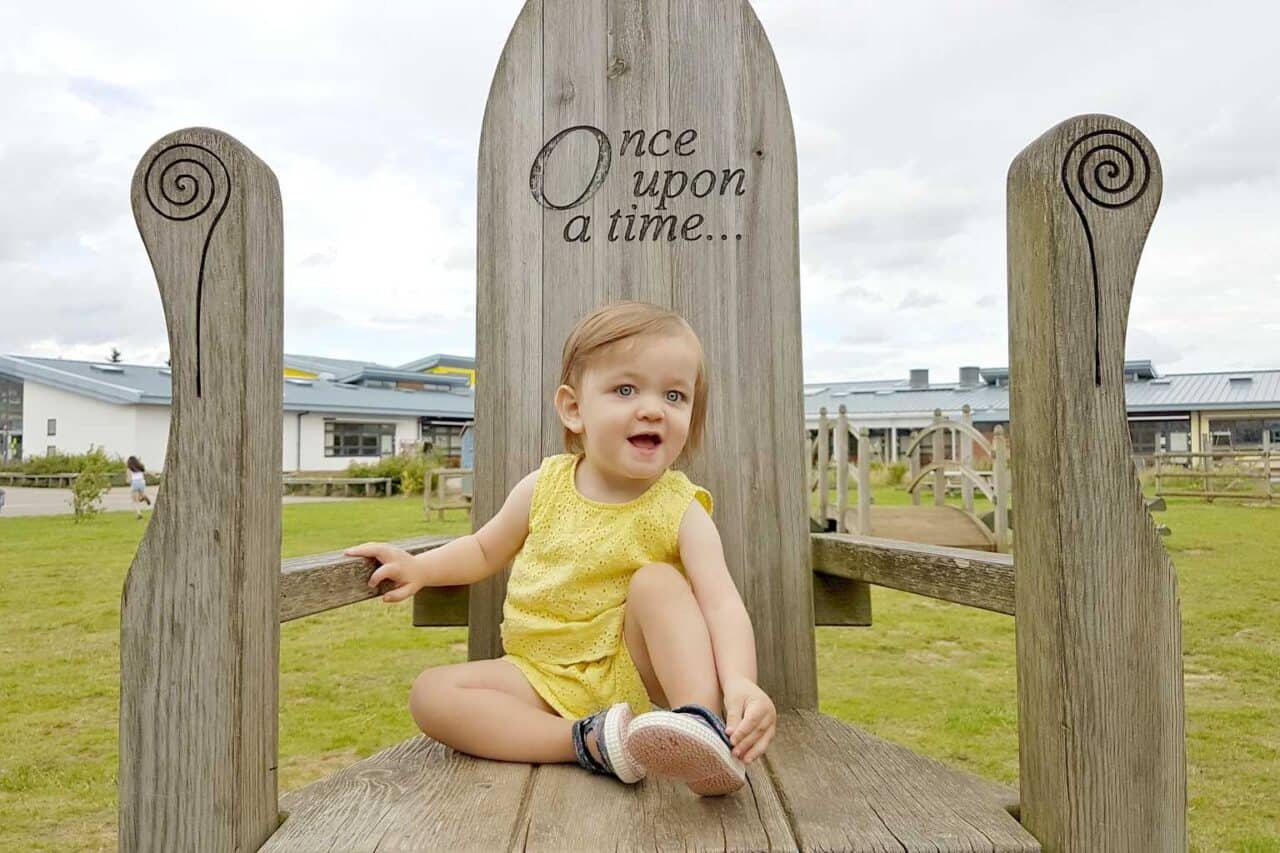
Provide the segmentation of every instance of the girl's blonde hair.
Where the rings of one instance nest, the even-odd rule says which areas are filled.
[[[608,305],[599,309],[579,322],[569,334],[563,347],[561,384],[579,390],[583,373],[595,356],[607,347],[632,338],[649,335],[668,336],[686,334],[694,341],[699,355],[688,436],[680,457],[681,461],[699,447],[704,429],[707,406],[708,383],[704,352],[700,341],[690,325],[677,313],[650,303],[627,301]],[[577,453],[583,450],[581,438],[566,427],[563,433],[564,446],[568,452]]]

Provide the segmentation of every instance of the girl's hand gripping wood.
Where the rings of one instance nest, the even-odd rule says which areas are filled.
[[[427,584],[428,578],[423,565],[407,552],[401,549],[384,542],[369,542],[344,550],[345,555],[373,558],[381,564],[373,573],[367,583],[369,587],[374,588],[384,581],[394,582],[394,588],[383,594],[382,601],[394,603],[407,599]]]

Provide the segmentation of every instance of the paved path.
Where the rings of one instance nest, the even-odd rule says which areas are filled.
[[[16,487],[4,486],[5,502],[0,511],[0,520],[7,517],[67,514],[72,514],[71,489]],[[102,507],[104,511],[133,511],[133,506],[128,488],[116,486],[103,495]],[[314,503],[362,500],[362,498],[291,496],[282,497],[282,503]],[[155,486],[147,488],[147,492],[154,505],[158,490]],[[149,513],[151,509],[144,506],[144,513]]]

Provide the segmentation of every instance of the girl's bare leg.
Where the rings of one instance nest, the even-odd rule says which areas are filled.
[[[505,660],[484,660],[427,669],[416,680],[410,694],[410,711],[421,730],[430,737],[461,752],[480,757],[514,762],[545,763],[577,762],[570,735],[573,721],[561,717],[537,694],[517,667]],[[592,738],[587,745],[598,761],[598,752]]]
[[[673,566],[665,564],[646,564],[634,574],[630,583],[624,617],[624,639],[649,694],[656,703],[671,708],[692,703],[700,704],[723,716],[723,706],[709,630],[689,583]]]

